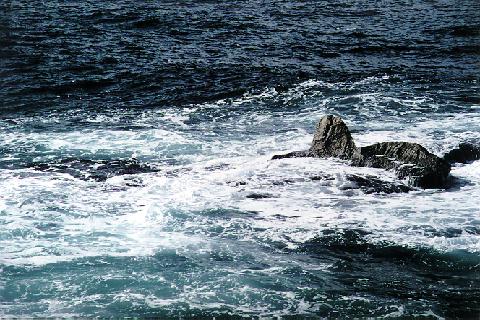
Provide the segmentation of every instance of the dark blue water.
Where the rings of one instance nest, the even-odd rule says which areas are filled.
[[[359,79],[381,75],[400,75],[402,80],[428,86],[455,87],[460,101],[479,102],[470,82],[478,78],[479,34],[478,2],[422,1],[240,1],[234,3],[222,1],[152,1],[141,4],[124,1],[68,1],[63,3],[38,1],[9,1],[1,3],[2,109],[20,109],[37,110],[41,108],[68,109],[75,107],[98,109],[117,107],[155,108],[173,105],[178,106],[238,96],[246,92],[274,87],[284,89],[302,80],[315,79],[335,81]]]
[[[333,113],[344,118],[359,146],[385,140],[418,142],[440,156],[463,141],[480,143],[480,5],[479,1],[153,1],[141,3],[122,1],[4,1],[0,3],[0,318],[45,317],[273,318],[339,318],[370,317],[479,318],[480,310],[480,161],[452,167],[453,187],[447,190],[416,190],[406,193],[373,192],[352,181],[352,175],[399,183],[392,173],[370,168],[353,168],[332,159],[287,159],[271,162],[272,154],[308,148],[315,124],[322,115]]]

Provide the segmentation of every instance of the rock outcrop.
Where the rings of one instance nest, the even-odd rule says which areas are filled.
[[[442,188],[446,186],[447,180],[450,170],[450,164],[446,161],[431,153],[419,144],[406,142],[384,142],[361,148],[356,147],[349,130],[340,117],[329,115],[323,117],[317,125],[311,148],[306,151],[297,151],[282,155],[276,155],[271,159],[276,159],[296,157],[319,157],[324,158],[333,157],[350,161],[353,166],[381,168],[388,170],[394,170],[398,177],[402,179],[406,179],[410,185],[425,188]]]
[[[334,157],[342,159],[351,159],[358,156],[359,154],[352,137],[348,128],[341,118],[331,115],[327,115],[322,118],[317,125],[314,135],[312,145],[308,152],[317,157]]]
[[[387,169],[388,170],[394,170],[400,179],[407,179],[408,183],[413,186],[425,188],[442,188],[446,185],[448,176],[450,171],[450,165],[444,160],[431,153],[422,146],[416,143],[402,142],[384,142],[360,148],[361,157],[353,160],[352,164],[358,166],[362,166]]]
[[[311,148],[309,150],[299,151],[294,151],[286,154],[278,155],[274,155],[272,159],[307,157],[320,157],[325,158],[330,157],[334,157],[342,159],[351,159],[359,156],[359,151],[356,147],[352,137],[348,128],[341,118],[336,116],[328,115],[322,118],[317,125],[316,128]]]

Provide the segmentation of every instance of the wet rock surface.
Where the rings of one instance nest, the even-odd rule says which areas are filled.
[[[360,148],[361,158],[353,160],[352,164],[358,166],[381,168],[389,170],[393,169],[400,179],[407,179],[410,185],[425,188],[441,188],[446,185],[448,176],[450,171],[450,165],[444,160],[431,153],[421,145],[415,143],[401,142],[384,142]]]
[[[320,120],[316,127],[311,148],[309,150],[309,154],[318,157],[334,157],[342,159],[351,159],[359,156],[359,152],[356,147],[350,132],[348,128],[341,118],[331,115],[327,115]]]

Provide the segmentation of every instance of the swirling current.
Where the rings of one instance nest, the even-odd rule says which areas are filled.
[[[439,157],[464,141],[480,145],[480,1],[423,0],[280,0],[52,1],[1,1],[0,6],[0,318],[47,317],[130,317],[172,319],[313,318],[478,318],[480,314],[480,161],[453,165],[449,189],[409,190],[388,170],[351,167],[339,160],[310,158],[270,160],[274,154],[308,148],[316,122],[326,113],[342,116],[359,146],[381,141],[417,141]],[[388,187],[373,188],[368,180]]]

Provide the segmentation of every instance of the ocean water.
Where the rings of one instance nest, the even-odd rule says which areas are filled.
[[[393,173],[373,168],[354,168],[336,159],[294,159],[270,160],[274,154],[309,148],[315,125],[324,114],[339,114],[349,126],[358,146],[383,141],[417,141],[440,157],[463,141],[480,144],[480,5],[479,1],[325,1],[220,1],[19,1],[9,0],[0,2],[0,317],[146,317],[194,319],[279,318],[283,319],[392,317],[397,318],[478,318],[480,314],[480,161],[453,165],[451,188],[392,193],[373,192],[349,180],[352,175],[399,183]]]

